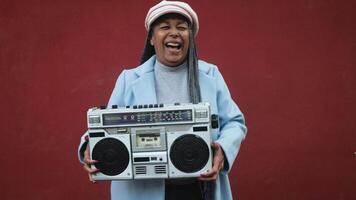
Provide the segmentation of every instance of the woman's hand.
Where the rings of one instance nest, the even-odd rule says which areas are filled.
[[[91,175],[96,173],[99,172],[99,169],[93,169],[92,170],[91,165],[96,163],[99,162],[95,160],[91,160],[90,157],[90,151],[89,144],[87,144],[86,150],[84,152],[84,160],[83,160],[84,162],[83,169],[87,172],[89,176],[89,180],[93,182],[96,182],[92,180]]]
[[[214,155],[213,160],[213,166],[211,171],[206,173],[201,174],[201,176],[197,179],[204,181],[216,180],[217,177],[220,171],[223,169],[224,165],[224,159],[225,159],[223,151],[218,143],[213,142],[212,145]]]

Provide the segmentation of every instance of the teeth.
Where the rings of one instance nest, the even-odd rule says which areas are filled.
[[[166,44],[169,46],[178,47],[181,45],[178,43],[174,43],[170,42]]]
[[[168,42],[167,44],[166,42],[166,47],[170,48],[174,48],[179,49],[181,48],[181,44],[172,42]]]

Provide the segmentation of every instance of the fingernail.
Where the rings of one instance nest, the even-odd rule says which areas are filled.
[[[96,170],[90,171],[90,174],[94,174],[99,172],[101,170],[98,169],[94,169]]]
[[[92,160],[92,163],[98,163],[100,161],[96,160]]]

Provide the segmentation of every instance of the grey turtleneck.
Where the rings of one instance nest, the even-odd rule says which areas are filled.
[[[157,103],[173,104],[174,103],[186,103],[190,102],[189,92],[188,92],[187,69],[187,61],[178,66],[174,67],[165,66],[157,60],[156,60],[154,68],[155,78],[155,84],[157,99]]]

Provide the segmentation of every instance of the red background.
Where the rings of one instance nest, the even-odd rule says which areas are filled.
[[[233,96],[246,116],[249,132],[230,175],[234,197],[239,196],[240,200],[275,199],[299,200],[304,199],[356,199],[355,189],[356,181],[356,126],[354,114],[356,110],[356,38],[355,15],[356,3],[352,0],[302,0],[296,1],[274,0],[232,0],[228,1],[188,1],[200,17],[201,27],[197,40],[199,57],[219,66],[229,86]],[[0,186],[1,199],[107,199],[109,195],[108,183],[91,184],[76,157],[79,138],[86,128],[86,111],[89,107],[106,104],[118,74],[122,69],[137,66],[145,38],[144,19],[148,8],[158,1],[101,0],[84,1],[34,0],[0,0],[0,64],[1,114],[0,167],[1,171]]]

